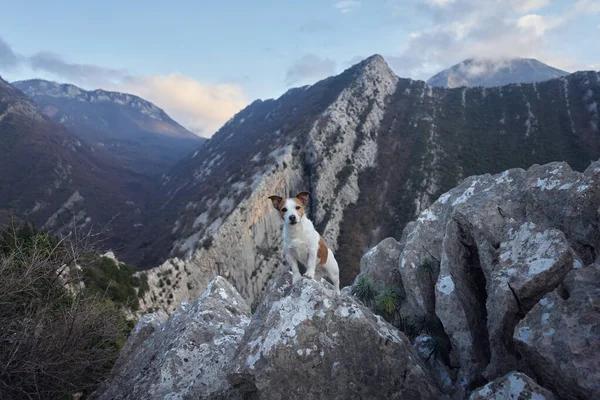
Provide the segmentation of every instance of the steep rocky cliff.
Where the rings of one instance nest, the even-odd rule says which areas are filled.
[[[130,259],[139,257],[139,264],[147,266],[163,264],[149,273],[153,288],[146,296],[146,307],[173,309],[180,301],[198,296],[211,278],[218,274],[226,275],[250,304],[257,299],[281,259],[279,222],[266,199],[271,194],[287,195],[299,190],[309,190],[312,194],[309,214],[341,265],[342,284],[350,284],[358,272],[360,258],[371,247],[387,236],[399,239],[406,224],[466,176],[564,159],[580,172],[600,156],[600,141],[597,103],[600,99],[599,76],[597,72],[583,72],[537,84],[510,85],[496,88],[448,89],[434,88],[423,82],[396,78],[381,56],[374,56],[336,76],[311,86],[291,90],[277,100],[256,101],[229,121],[203,148],[178,164],[163,180],[162,191],[165,195],[156,206],[157,216],[135,245],[126,250]]]

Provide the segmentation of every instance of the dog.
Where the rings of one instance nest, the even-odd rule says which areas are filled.
[[[293,283],[298,282],[301,278],[298,266],[298,261],[306,266],[306,271],[303,276],[310,279],[314,279],[317,264],[325,270],[333,283],[336,294],[339,294],[339,268],[332,251],[326,245],[323,239],[315,229],[313,224],[304,212],[309,200],[309,192],[301,192],[293,198],[285,199],[279,196],[268,196],[274,207],[279,213],[283,221],[283,245],[286,260],[291,267],[293,274]]]

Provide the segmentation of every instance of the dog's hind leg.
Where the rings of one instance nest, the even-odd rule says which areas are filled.
[[[332,282],[335,290],[335,293],[338,294],[340,293],[339,282],[339,268],[336,260],[335,259],[331,250],[328,250],[329,254],[328,255],[327,261],[323,266]]]

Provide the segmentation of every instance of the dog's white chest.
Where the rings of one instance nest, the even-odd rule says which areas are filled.
[[[296,239],[291,241],[288,247],[288,250],[292,256],[302,263],[306,263],[308,259],[309,251],[309,246],[307,242],[299,239]]]

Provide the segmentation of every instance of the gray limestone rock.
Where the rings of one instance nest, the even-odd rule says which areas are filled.
[[[415,221],[407,225],[400,242],[386,240],[366,254],[361,264],[361,275],[394,283],[407,296],[401,308],[403,318],[426,314],[430,320],[439,320],[442,329],[452,345],[446,363],[452,372],[455,397],[465,396],[484,382],[493,380],[517,369],[532,373],[536,378],[541,375],[535,366],[529,364],[527,359],[520,360],[512,338],[515,325],[549,292],[567,290],[569,272],[579,265],[586,265],[600,259],[600,162],[592,163],[584,173],[573,172],[567,164],[558,162],[541,166],[536,164],[527,170],[513,169],[499,174],[468,177],[457,187],[444,194]],[[433,268],[424,268],[426,258],[434,261]]]
[[[576,260],[576,268],[566,276],[561,288],[548,294],[538,302],[522,321],[515,327],[514,338],[516,347],[526,362],[540,378],[540,382],[565,399],[593,399],[600,398],[600,264],[594,264],[584,267]]]
[[[227,368],[250,320],[250,310],[236,290],[223,277],[216,277],[208,286],[201,298],[192,303],[183,303],[166,321],[159,325],[142,341],[142,335],[135,332],[150,332],[148,321],[141,320],[125,348],[130,348],[122,354],[110,377],[94,395],[99,399],[126,399],[137,398],[152,399],[175,398],[205,398],[212,397],[237,398],[237,394],[232,389],[226,379]]]
[[[512,399],[550,400],[556,399],[553,393],[542,387],[526,375],[522,373],[513,371],[499,378],[472,392],[468,400],[489,400]]]
[[[248,398],[283,399],[357,399],[361,398],[380,399],[443,399],[423,363],[405,336],[351,297],[344,295],[335,296],[331,288],[313,280],[303,279],[295,285],[291,285],[291,274],[286,274],[271,285],[246,332],[243,342],[237,353],[229,379],[232,385]]]

